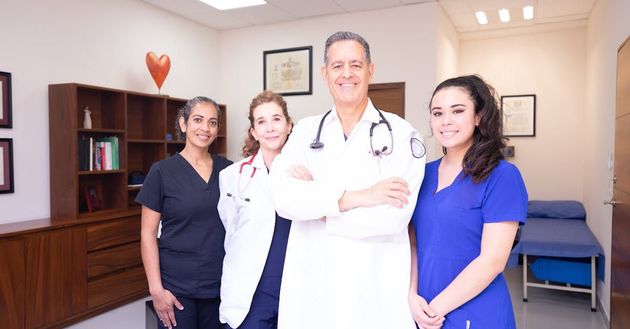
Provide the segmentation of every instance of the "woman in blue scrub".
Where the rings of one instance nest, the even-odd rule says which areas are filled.
[[[222,328],[218,315],[221,272],[224,254],[223,245],[225,233],[216,208],[219,198],[218,176],[220,171],[230,165],[231,161],[208,153],[209,146],[217,137],[221,113],[218,104],[207,97],[194,97],[180,109],[175,123],[178,137],[185,140],[185,147],[178,154],[153,164],[136,199],[142,206],[141,249],[144,266],[154,307],[160,320],[160,328]],[[162,225],[160,238],[156,238],[160,221]]]
[[[250,126],[243,150],[244,159],[228,167],[220,173],[220,186],[221,194],[218,209],[226,231],[225,247],[226,255],[224,260],[221,293],[220,318],[229,328],[250,329],[277,329],[280,287],[286,250],[291,222],[281,217],[276,213],[270,196],[268,171],[275,156],[279,154],[287,140],[292,128],[292,122],[287,110],[287,104],[281,96],[269,91],[264,91],[255,97],[250,104],[249,117]]]
[[[444,81],[436,88],[431,99],[430,112],[432,133],[443,148],[444,157],[427,164],[410,231],[412,242],[412,274],[409,301],[415,319],[420,328],[429,329],[446,328],[469,329],[505,329],[516,328],[508,287],[502,274],[519,224],[525,221],[528,196],[525,185],[518,169],[504,160],[500,149],[506,145],[501,128],[501,115],[497,105],[494,89],[477,76],[463,76]]]

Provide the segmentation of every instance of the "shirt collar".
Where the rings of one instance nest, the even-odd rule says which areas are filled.
[[[368,98],[368,102],[365,110],[360,120],[358,121],[366,121],[374,123],[379,123],[380,121],[380,116],[377,109],[376,108],[373,104],[371,100],[371,99]],[[336,110],[336,108],[333,104],[332,112],[327,119],[325,123],[329,122],[329,120],[339,120],[338,114]]]

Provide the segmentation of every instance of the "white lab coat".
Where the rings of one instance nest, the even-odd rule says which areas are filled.
[[[410,249],[407,228],[415,206],[424,171],[425,159],[412,156],[410,138],[422,139],[410,124],[394,114],[383,112],[393,128],[394,149],[390,155],[375,157],[370,152],[369,130],[372,122],[378,122],[380,117],[370,101],[362,117],[346,140],[335,108],[325,120],[320,139],[325,145],[323,149],[313,150],[309,146],[314,140],[322,115],[303,119],[296,126],[281,154],[275,158],[271,171],[272,192],[277,212],[282,216],[293,221],[288,243],[280,298],[279,329],[354,329],[416,329],[407,301],[410,277]],[[368,188],[380,180],[395,176],[406,180],[412,193],[409,197],[409,204],[400,209],[385,205],[367,208],[357,208],[341,213],[338,208],[338,200],[346,190],[358,190]],[[313,175],[314,181],[304,181],[292,178],[286,171],[292,164],[303,164]],[[391,139],[383,124],[374,137],[374,145],[379,148]]]
[[[219,175],[220,193],[220,199],[218,205],[218,211],[226,231],[224,246],[226,252],[223,264],[221,287],[220,319],[222,323],[228,323],[230,327],[237,328],[242,323],[249,311],[253,296],[261,277],[266,261],[273,235],[275,222],[275,212],[270,196],[268,180],[268,173],[262,155],[258,154],[251,165],[256,168],[256,174],[250,179],[252,167],[246,165],[241,176],[239,172],[242,163],[249,161],[250,157],[233,164],[221,171]],[[249,202],[242,200],[249,197]],[[233,194],[232,198],[226,194]]]

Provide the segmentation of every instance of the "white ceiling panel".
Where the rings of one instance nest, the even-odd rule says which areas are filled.
[[[329,0],[306,1],[302,0],[301,1],[291,0],[267,0],[269,4],[275,7],[280,8],[294,16],[294,17],[301,18],[326,15],[332,15],[346,12],[346,11],[334,2],[335,1]]]
[[[371,10],[381,9],[401,6],[404,4],[399,0],[339,0],[335,0],[336,3],[347,11],[350,12],[357,12]]]
[[[220,11],[197,0],[182,0],[178,1],[164,0],[142,0],[153,5],[174,13],[207,26],[218,30],[239,28],[250,25],[250,24],[235,17],[224,11]]]
[[[569,16],[579,16],[583,18],[586,18],[595,4],[595,0],[539,0],[539,12],[540,18],[549,18]]]
[[[249,25],[261,25],[270,24],[294,20],[298,18],[281,8],[270,4],[264,5],[228,10],[229,14],[242,21],[249,23]]]

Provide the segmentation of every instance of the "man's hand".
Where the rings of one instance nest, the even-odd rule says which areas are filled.
[[[372,186],[366,189],[358,191],[347,191],[344,193],[339,201],[339,206],[341,211],[349,210],[358,207],[372,207],[386,204],[397,208],[401,208],[409,202],[407,198],[410,194],[407,182],[399,177],[392,177],[380,181]]]

